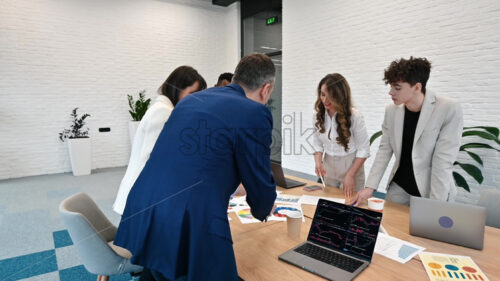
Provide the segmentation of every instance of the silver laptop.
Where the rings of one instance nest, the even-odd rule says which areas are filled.
[[[382,213],[367,210],[326,200],[320,199],[312,222],[307,241],[280,255],[279,259],[287,262],[330,280],[351,280],[366,268],[371,262],[382,217]]]
[[[298,181],[293,180],[288,178],[285,178],[280,162],[271,161],[271,169],[274,177],[278,186],[288,189],[289,188],[291,188],[305,185],[306,183]]]
[[[477,249],[482,249],[483,245],[486,216],[486,208],[478,206],[447,202],[417,197],[411,197],[410,202],[410,234],[413,235],[450,243],[472,248]]]

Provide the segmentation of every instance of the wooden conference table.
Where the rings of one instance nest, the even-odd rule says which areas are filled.
[[[242,224],[234,213],[229,214],[232,219],[230,223],[239,276],[248,281],[259,280],[325,280],[318,276],[279,260],[278,256],[301,242],[306,240],[316,207],[311,205],[301,205],[307,221],[302,224],[300,240],[295,240],[288,237],[287,232],[286,222],[272,222],[248,224]],[[409,235],[409,207],[386,201],[382,224],[390,235],[426,248],[424,251],[448,254],[470,256],[490,280],[500,280],[500,229],[490,227],[486,227],[485,234],[484,247],[481,251]],[[405,264],[400,263],[380,255],[374,254],[371,265],[357,276],[356,280],[429,280],[422,264],[417,256]],[[343,197],[342,191],[336,188],[327,187],[325,191],[321,190],[309,192],[300,187],[289,189],[277,188],[285,194],[296,195],[306,194],[316,196]],[[287,176],[297,180],[304,181],[309,185],[314,185],[318,183],[298,178]]]

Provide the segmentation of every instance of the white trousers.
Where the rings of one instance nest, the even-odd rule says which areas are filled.
[[[343,188],[343,184],[344,178],[347,172],[351,167],[355,159],[355,153],[344,156],[332,156],[325,154],[323,161],[324,168],[326,172],[326,176],[324,178],[326,186],[327,185],[335,187]],[[355,192],[359,191],[363,189],[365,184],[364,164],[358,171],[355,176]]]

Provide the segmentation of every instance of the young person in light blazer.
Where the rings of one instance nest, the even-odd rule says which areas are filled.
[[[427,90],[426,85],[430,74],[431,64],[427,59],[410,57],[410,59],[401,59],[392,62],[384,74],[384,81],[392,87],[389,93],[394,103],[386,106],[384,121],[382,127],[383,134],[378,151],[366,182],[365,188],[356,195],[358,204],[370,197],[377,188],[393,154],[396,158],[395,163],[389,178],[386,199],[401,204],[409,205],[411,195],[445,201],[453,200],[457,192],[452,174],[453,164],[458,154],[463,126],[463,116],[460,104],[449,98],[437,95]]]
[[[145,165],[155,144],[158,137],[174,108],[181,99],[194,92],[206,89],[207,85],[203,77],[193,68],[189,66],[180,66],[171,73],[159,89],[159,94],[154,103],[147,111],[139,125],[133,142],[131,154],[128,166],[125,174],[122,180],[112,209],[122,216],[128,195],[132,187]]]

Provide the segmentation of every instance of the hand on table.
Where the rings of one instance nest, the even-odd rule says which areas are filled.
[[[355,199],[351,204],[355,206],[358,206],[369,198],[373,196],[374,189],[369,187],[365,187],[365,188],[357,193]]]

